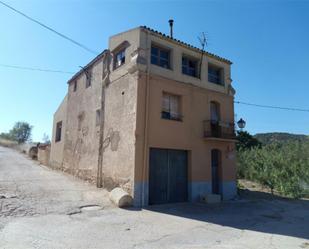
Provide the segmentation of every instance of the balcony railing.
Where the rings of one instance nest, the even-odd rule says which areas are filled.
[[[221,121],[208,120],[204,120],[206,121],[203,121],[204,131],[204,138],[212,138],[231,139],[236,139],[235,131],[234,127],[234,123]]]

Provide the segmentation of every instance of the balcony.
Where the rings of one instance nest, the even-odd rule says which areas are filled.
[[[234,127],[234,123],[221,121],[206,120],[204,121],[203,122],[204,134],[204,138],[210,140],[220,140],[224,141],[229,140],[236,140],[236,137]]]

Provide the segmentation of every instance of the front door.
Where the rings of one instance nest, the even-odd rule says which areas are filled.
[[[187,201],[187,163],[188,159],[187,155],[187,151],[183,150],[178,150],[160,149],[150,148],[150,159],[149,182],[149,204],[160,204],[178,202],[183,202]]]
[[[211,152],[211,160],[212,178],[212,193],[215,194],[220,194],[219,184],[220,180],[219,175],[220,157],[220,151],[216,149],[213,149]]]

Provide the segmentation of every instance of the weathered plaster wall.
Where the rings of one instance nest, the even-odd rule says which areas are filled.
[[[126,48],[125,53],[125,64],[118,68],[114,69],[114,62],[112,61],[111,67],[110,84],[106,87],[105,102],[104,142],[103,167],[103,186],[108,189],[112,189],[113,187],[120,186],[132,195],[133,193],[135,161],[135,133],[136,127],[138,83],[137,60],[136,62],[140,40],[140,34],[139,29],[135,29],[110,37],[109,42],[109,49],[113,55],[120,49]]]
[[[112,189],[113,187],[120,186],[130,193],[132,192],[135,156],[135,128],[136,120],[137,86],[137,82],[136,75],[126,74],[126,75],[114,81],[106,88],[105,103],[104,143],[103,166],[103,186],[108,189]]]
[[[110,77],[111,81],[113,81],[121,77],[127,73],[133,66],[132,64],[136,64],[132,60],[136,51],[138,50],[140,42],[140,30],[138,29],[133,29],[113,36],[109,38],[109,48],[112,54],[114,55],[120,50],[126,47],[125,52],[125,64],[118,68],[114,69],[114,62],[112,62],[111,68],[112,72]]]
[[[91,70],[91,86],[86,88],[86,74],[84,73],[79,76],[76,80],[77,84],[77,90],[74,92],[74,82],[70,82],[68,90],[67,120],[66,127],[64,151],[64,162],[63,167],[65,171],[76,176],[95,183],[96,179],[98,157],[99,135],[99,130],[100,126],[96,124],[96,111],[100,109],[101,105],[100,101],[101,97],[102,77],[102,60],[99,60],[90,68],[89,73]]]
[[[56,112],[55,112],[53,120],[53,126],[51,143],[50,160],[50,166],[53,168],[62,169],[63,165],[63,158],[65,139],[66,124],[67,116],[67,107],[68,95],[66,95]],[[61,121],[62,121],[62,129],[61,140],[57,142],[55,142],[56,130],[56,124]]]

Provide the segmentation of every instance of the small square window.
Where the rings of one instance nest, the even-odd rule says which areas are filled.
[[[193,77],[198,77],[198,60],[191,59],[183,56],[182,59],[182,73]]]
[[[76,92],[77,90],[77,80],[75,80],[73,84],[73,91]]]
[[[86,88],[90,87],[91,85],[92,75],[92,71],[88,69],[86,72]]]
[[[208,81],[215,84],[223,85],[223,79],[222,75],[223,73],[223,69],[216,66],[210,65],[208,67]]]
[[[115,57],[114,68],[117,68],[123,65],[124,63],[125,65],[125,49],[122,50],[115,54]]]
[[[99,109],[97,110],[96,111],[96,126],[99,126],[101,122],[101,110]]]
[[[57,121],[56,127],[56,131],[55,142],[57,142],[61,141],[62,126],[62,121],[58,122]]]

